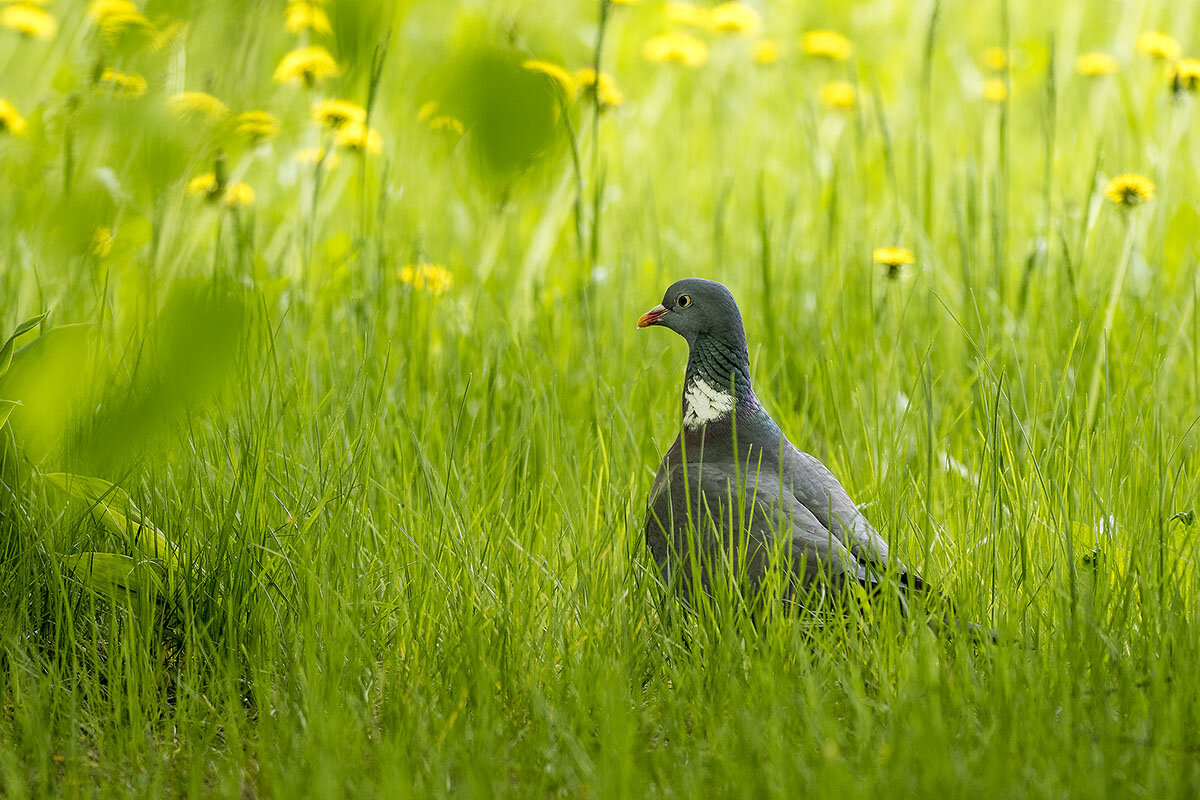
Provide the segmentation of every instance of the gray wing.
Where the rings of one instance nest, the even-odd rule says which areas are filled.
[[[891,566],[917,588],[923,588],[923,583],[918,574],[896,559],[892,559],[886,542],[852,500],[842,485],[824,464],[815,457],[800,450],[784,438],[782,460],[784,481],[790,485],[797,500],[810,511],[861,562],[885,567]]]
[[[861,577],[863,571],[848,549],[789,491],[785,491],[775,474],[759,474],[756,481],[739,481],[733,469],[711,464],[670,464],[663,462],[651,493],[645,528],[647,542],[664,580],[688,599],[696,576],[700,578],[703,590],[708,591],[713,567],[724,556],[734,558],[750,592],[756,591],[768,569],[779,559],[786,559],[797,583],[805,586],[822,574],[830,578]]]

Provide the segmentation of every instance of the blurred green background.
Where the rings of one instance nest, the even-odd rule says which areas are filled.
[[[74,2],[0,4],[0,340],[43,313],[0,360],[0,786],[6,796],[737,795],[855,794],[1184,795],[1196,792],[1200,695],[1189,677],[1200,654],[1195,518],[1200,381],[1198,116],[1200,7],[1162,2],[657,2]],[[817,633],[792,617],[753,621],[729,608],[680,616],[654,583],[641,538],[644,501],[660,457],[678,430],[684,343],[633,325],[673,280],[695,274],[729,284],[745,315],[757,392],[792,440],[829,463],[894,546],[969,616],[1000,630],[1005,646],[943,640],[889,608]],[[171,555],[146,550],[147,521],[170,542]]]

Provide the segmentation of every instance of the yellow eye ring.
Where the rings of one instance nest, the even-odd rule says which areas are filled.
[[[689,306],[692,301],[689,295],[681,295],[677,300],[677,306],[680,308],[685,308]]]

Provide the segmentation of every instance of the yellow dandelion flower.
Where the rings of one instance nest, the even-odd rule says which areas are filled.
[[[336,130],[349,123],[364,124],[366,119],[366,112],[365,108],[349,101],[337,99],[328,99],[315,102],[312,109],[312,119],[322,125]]]
[[[311,30],[315,33],[329,36],[332,32],[330,21],[324,9],[316,4],[302,0],[294,0],[288,4],[285,15],[285,30],[291,34],[300,34],[307,30]]]
[[[184,34],[188,27],[187,23],[179,20],[168,25],[152,37],[150,44],[150,49],[154,52],[160,52],[170,45]]]
[[[1155,186],[1147,177],[1139,174],[1131,173],[1117,176],[1111,179],[1107,185],[1105,195],[1109,200],[1124,207],[1133,207],[1149,201],[1154,198]]]
[[[133,99],[143,96],[148,89],[148,84],[144,77],[136,73],[123,73],[117,72],[110,68],[106,68],[102,71],[99,81],[99,85],[112,90],[114,94],[129,99]]]
[[[1139,34],[1136,40],[1135,49],[1140,55],[1160,60],[1172,61],[1178,58],[1182,52],[1180,44],[1176,39],[1167,34],[1155,31],[1146,31]]]
[[[255,142],[271,138],[277,135],[280,130],[280,123],[274,115],[262,110],[250,110],[237,115],[234,120],[235,130],[238,134],[246,137]]]
[[[803,33],[802,44],[804,52],[809,55],[839,61],[846,60],[852,53],[852,44],[848,38],[837,32],[830,30],[814,30]]]
[[[680,32],[670,32],[650,38],[644,44],[642,50],[643,57],[650,62],[657,63],[675,62],[691,67],[701,66],[707,59],[709,49],[702,41],[686,33]]]
[[[429,119],[429,128],[434,131],[449,131],[461,136],[465,132],[465,128],[462,122],[457,118],[447,115],[440,115]]]
[[[284,56],[274,72],[273,79],[279,83],[302,83],[309,88],[315,83],[338,74],[339,68],[336,61],[325,48],[318,46],[310,46],[291,51]]]
[[[752,32],[758,29],[761,24],[761,18],[759,14],[754,8],[743,2],[730,1],[721,3],[710,10],[709,15],[709,27],[715,32],[736,34]]]
[[[95,228],[89,244],[88,250],[89,254],[102,258],[108,256],[112,249],[114,238],[112,231],[108,228],[103,226],[99,226]]]
[[[845,81],[831,81],[821,86],[819,92],[819,99],[822,105],[828,108],[840,110],[852,110],[856,104],[856,89],[854,85]]]
[[[19,3],[0,8],[0,26],[6,27],[16,31],[28,37],[48,40],[54,37],[58,28],[57,20],[43,9],[24,3]]]
[[[107,40],[115,41],[127,33],[155,35],[155,27],[139,10],[137,6],[128,0],[95,0],[88,7],[87,15],[96,25]]]
[[[222,198],[225,205],[230,208],[234,208],[252,205],[255,201],[255,193],[252,187],[243,182],[236,182],[228,186]]]
[[[531,59],[523,62],[522,66],[526,69],[543,74],[554,81],[560,87],[567,97],[573,97],[577,88],[573,76],[564,68],[551,62]],[[436,107],[436,102],[425,117],[421,117],[419,111],[419,118],[423,119],[431,116]],[[428,102],[425,106],[431,106]],[[424,105],[421,111],[425,111]]]
[[[97,25],[102,24],[105,18],[113,14],[125,14],[138,13],[138,7],[130,0],[94,0],[88,5],[87,16]]]
[[[872,260],[877,263],[890,266],[896,266],[907,265],[915,263],[915,257],[912,251],[906,248],[895,246],[888,246],[874,249],[872,253]]]
[[[406,265],[400,269],[397,276],[400,281],[411,286],[418,291],[424,291],[437,296],[443,294],[450,289],[453,283],[453,275],[444,266],[428,263]]]
[[[982,55],[982,62],[985,68],[989,70],[998,72],[1004,70],[1008,63],[1008,57],[1004,48],[996,46],[985,48]]]
[[[576,71],[574,77],[577,84],[581,89],[593,95],[601,108],[621,106],[625,101],[625,96],[611,75],[602,72],[598,75],[593,68],[585,68]]]
[[[757,63],[763,65],[769,65],[777,63],[780,57],[780,47],[777,41],[769,39],[758,41],[753,47],[751,53],[752,59]]]
[[[352,121],[344,124],[338,130],[335,141],[338,146],[373,155],[381,153],[383,144],[381,135],[373,128],[366,126],[363,122]]]
[[[872,260],[887,267],[887,278],[894,279],[900,277],[903,266],[915,263],[915,257],[912,251],[906,248],[895,246],[875,248],[872,253]]]
[[[709,27],[709,10],[687,2],[667,2],[664,11],[666,19],[673,23],[697,27]]]
[[[421,121],[427,121],[435,114],[438,108],[438,101],[428,101],[421,106],[418,110],[417,119]]]
[[[186,186],[185,191],[188,195],[199,196],[203,196],[208,200],[213,201],[219,196],[221,188],[214,173],[205,173],[190,180]]]
[[[9,133],[15,135],[21,135],[24,131],[26,127],[26,121],[20,114],[13,105],[4,99],[0,99],[0,133]]]
[[[1192,92],[1200,91],[1200,59],[1194,58],[1185,58],[1180,60],[1173,66],[1171,75],[1173,88],[1176,93],[1186,90]]]
[[[985,81],[982,87],[982,96],[985,101],[997,104],[1002,103],[1008,98],[1008,87],[1005,81],[999,78],[990,78]]]
[[[1118,69],[1118,62],[1113,56],[1102,52],[1089,52],[1080,55],[1076,60],[1076,71],[1083,76],[1092,77],[1099,77],[1114,74]]]
[[[332,153],[327,156],[324,148],[315,147],[313,148],[302,148],[296,151],[294,158],[298,163],[306,165],[315,165],[323,162],[323,166],[327,168],[332,168],[336,166],[339,160],[336,153]]]
[[[186,91],[171,96],[167,101],[168,106],[177,116],[186,117],[192,115],[202,116],[214,121],[218,121],[228,116],[229,110],[223,102],[209,93],[197,91]]]

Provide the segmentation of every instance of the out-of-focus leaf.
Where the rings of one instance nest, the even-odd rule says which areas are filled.
[[[162,595],[162,584],[161,567],[123,555],[101,552],[86,552],[65,557],[64,561],[74,576],[95,594],[117,602],[130,601],[139,596],[147,596],[154,599]]]
[[[12,335],[8,338],[0,349],[0,378],[6,373],[12,362],[16,339],[39,324],[48,316],[48,311],[29,319],[19,325]]]
[[[555,142],[558,102],[554,87],[543,76],[522,67],[524,57],[514,52],[484,44],[466,49],[451,62],[447,73],[446,88],[439,108],[460,121],[470,134],[472,145],[487,171],[504,179],[528,168]]]
[[[0,381],[0,394],[20,402],[23,408],[10,419],[10,425],[25,455],[36,462],[44,459],[68,430],[74,414],[92,385],[88,380],[91,363],[91,325],[82,324],[54,327],[14,352],[10,368]]]
[[[246,303],[241,291],[197,283],[184,283],[174,286],[159,315],[146,333],[144,353],[128,386],[115,387],[100,404],[100,413],[94,417],[94,427],[77,443],[79,456],[88,471],[111,473],[141,456],[182,412],[197,412],[226,385],[245,331]]]
[[[104,527],[117,536],[128,537],[132,544],[144,558],[159,560],[170,569],[175,566],[175,549],[164,534],[142,513],[123,489],[103,479],[64,473],[51,473],[43,476],[46,481],[64,491],[69,497],[88,504],[92,514]]]
[[[13,409],[21,404],[17,402],[9,400],[0,399],[0,429],[4,428]]]

